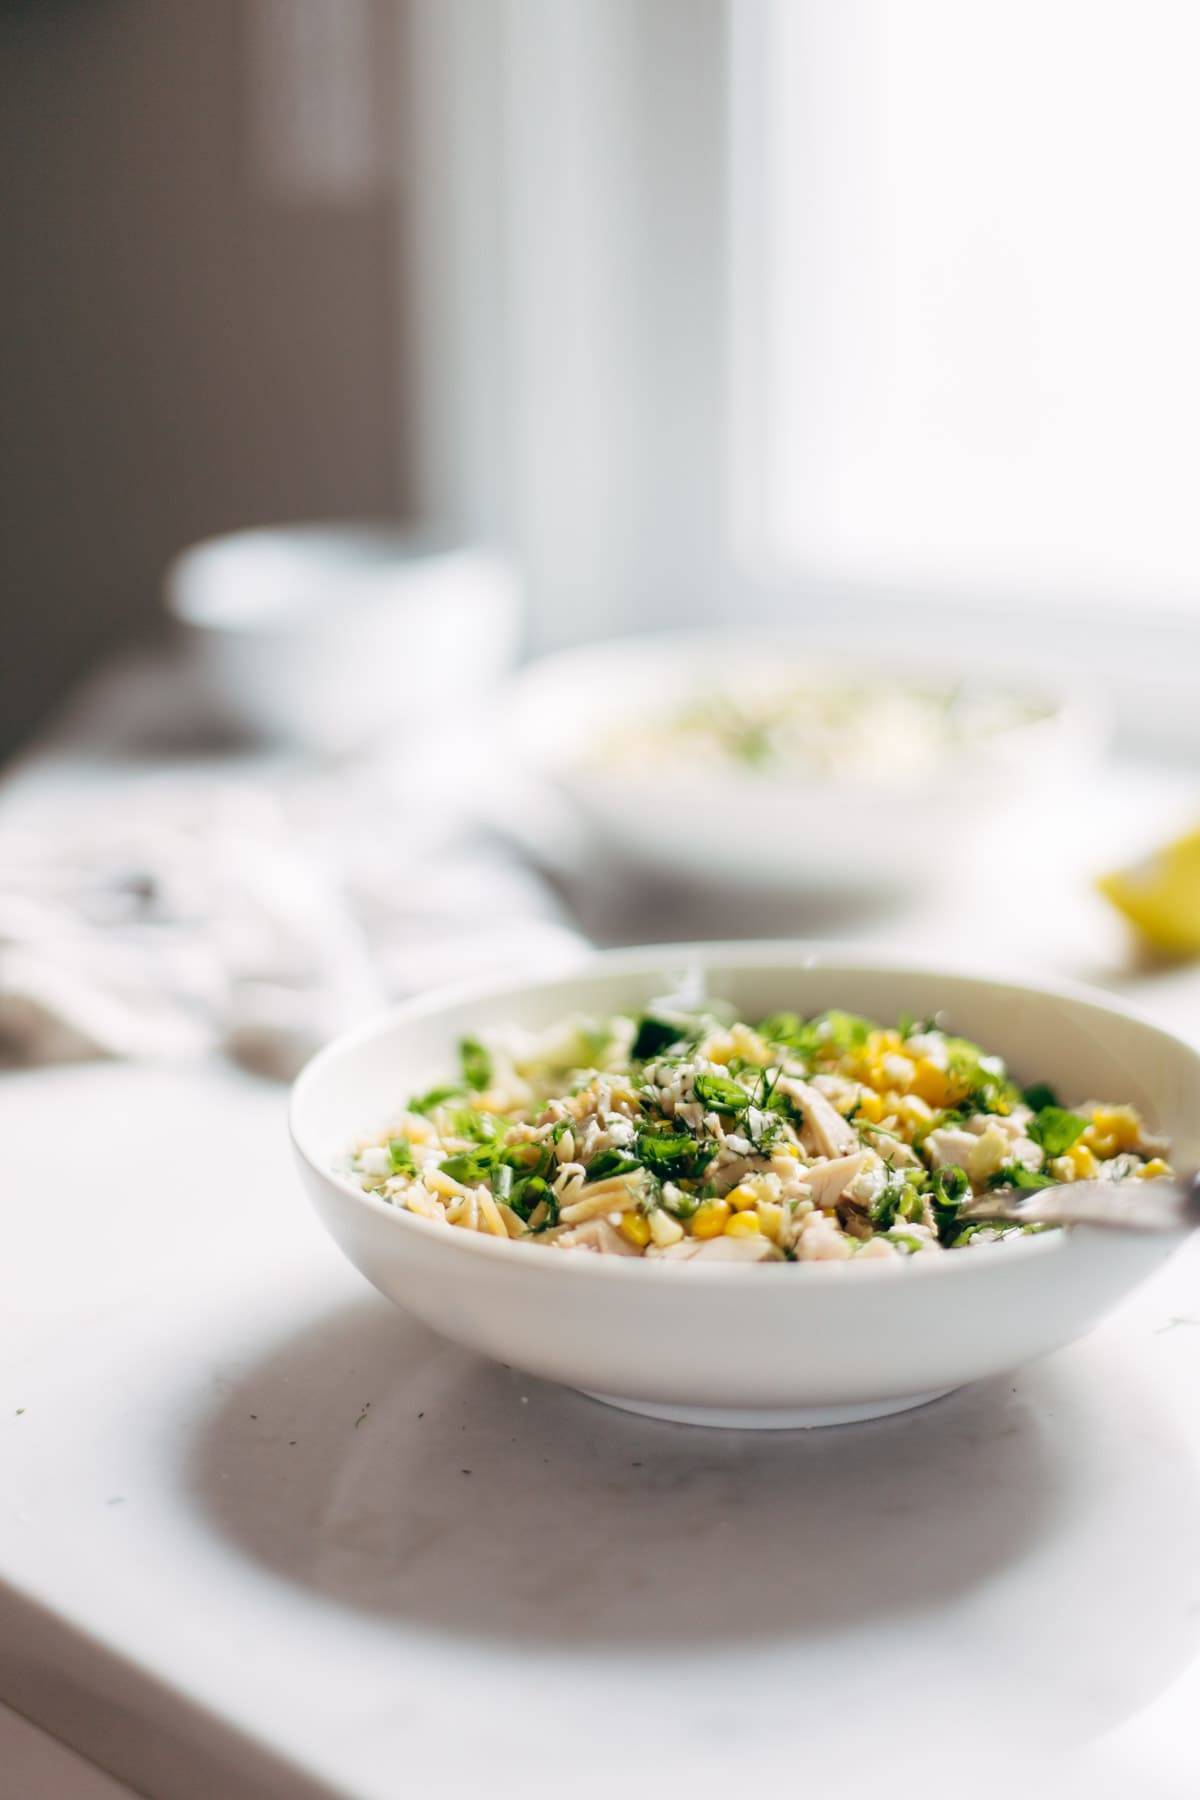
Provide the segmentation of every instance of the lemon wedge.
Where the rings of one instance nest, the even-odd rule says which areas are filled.
[[[1200,955],[1200,829],[1177,839],[1129,867],[1099,877],[1098,887],[1154,949],[1176,956]]]

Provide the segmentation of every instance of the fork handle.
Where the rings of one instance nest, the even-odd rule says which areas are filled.
[[[1200,1173],[1184,1177],[1155,1179],[1147,1182],[1131,1178],[1116,1183],[1091,1180],[1062,1184],[1016,1199],[1018,1190],[998,1190],[993,1194],[980,1196],[961,1208],[958,1217],[965,1221],[1059,1225],[1085,1225],[1142,1232],[1184,1231],[1200,1226]]]

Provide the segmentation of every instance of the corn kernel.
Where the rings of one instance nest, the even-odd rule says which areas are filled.
[[[748,1237],[760,1235],[761,1230],[760,1220],[755,1212],[739,1212],[730,1217],[724,1226],[724,1234],[733,1237]]]
[[[775,1059],[775,1053],[756,1031],[744,1024],[738,1023],[731,1028],[731,1036],[736,1054],[746,1060],[762,1067],[769,1066]]]
[[[1119,1147],[1116,1134],[1098,1129],[1090,1126],[1082,1135],[1079,1141],[1097,1157],[1103,1160],[1109,1159],[1116,1155]]]
[[[644,1248],[651,1241],[651,1231],[649,1223],[645,1215],[639,1212],[626,1212],[622,1216],[618,1229],[623,1237],[631,1244],[639,1248]]]
[[[860,1096],[858,1106],[858,1116],[870,1123],[880,1123],[884,1115],[884,1105],[881,1096],[869,1088],[863,1090]]]
[[[910,1093],[903,1096],[897,1107],[898,1116],[906,1125],[915,1128],[932,1122],[934,1116],[932,1108],[918,1095]]]
[[[774,1202],[760,1202],[757,1208],[757,1217],[763,1234],[774,1242],[778,1242],[782,1233],[785,1216],[785,1211],[782,1205]]]
[[[758,1196],[754,1189],[745,1184],[739,1184],[729,1191],[725,1197],[733,1209],[737,1212],[746,1211],[754,1208],[758,1201]]]
[[[948,1074],[927,1058],[920,1058],[916,1063],[910,1091],[933,1108],[942,1108],[951,1103],[954,1086]]]
[[[1162,1158],[1156,1157],[1147,1161],[1137,1172],[1138,1178],[1143,1179],[1152,1179],[1171,1174],[1170,1166]]]
[[[1117,1150],[1126,1151],[1134,1149],[1140,1138],[1140,1119],[1131,1107],[1117,1106],[1096,1108],[1092,1115],[1091,1128],[1099,1136],[1112,1139]]]
[[[711,1199],[701,1203],[691,1221],[691,1235],[703,1239],[713,1238],[722,1234],[731,1215],[731,1208],[725,1199]]]
[[[1087,1145],[1077,1141],[1064,1155],[1064,1160],[1069,1161],[1072,1166],[1076,1179],[1094,1179],[1098,1172],[1098,1164],[1094,1155]]]

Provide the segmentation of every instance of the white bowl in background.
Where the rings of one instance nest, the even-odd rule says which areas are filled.
[[[1200,1163],[1200,1053],[1102,997],[792,944],[714,944],[618,951],[590,957],[574,973],[515,986],[462,989],[413,1001],[338,1039],[309,1064],[294,1087],[289,1120],[304,1182],[323,1222],[345,1253],[382,1293],[452,1339],[506,1363],[628,1409],[682,1422],[761,1427],[837,1423],[900,1411],[1053,1351],[1086,1330],[1171,1254],[1179,1238],[1076,1229],[900,1260],[758,1265],[679,1263],[565,1252],[478,1235],[418,1217],[366,1193],[334,1167],[357,1137],[378,1127],[412,1091],[426,1088],[455,1067],[459,1036],[515,1022],[536,1029],[572,1013],[637,1012],[695,970],[745,1017],[839,1006],[885,1019],[943,1011],[950,1025],[1005,1057],[1018,1080],[1050,1080],[1067,1098],[1129,1100],[1171,1138],[1180,1165]]]
[[[605,757],[602,747],[626,719],[636,722],[768,671],[878,681],[896,686],[952,685],[968,672],[952,661],[894,658],[872,664],[868,654],[810,650],[801,633],[696,631],[624,637],[547,655],[519,670],[503,688],[498,708],[513,755],[520,816],[511,820],[515,833],[538,846],[539,792],[545,796],[547,857],[553,863],[553,837],[586,834],[603,854],[663,875],[709,884],[792,891],[905,890],[937,877],[947,856],[962,862],[977,834],[1020,805],[1030,807],[1093,757],[1102,737],[1096,713],[1078,697],[1033,681],[997,678],[994,688],[1030,701],[1043,715],[1008,728],[971,753],[908,782],[890,779],[883,755],[878,778],[820,779],[801,770],[747,770],[734,763],[705,763],[702,769],[669,759],[636,768]]]
[[[446,542],[382,523],[295,524],[240,532],[195,545],[175,559],[165,576],[166,606],[189,641],[211,707],[223,723],[277,740],[337,752],[388,736],[409,736],[454,708],[477,701],[513,660],[521,622],[520,588],[511,565],[494,551]]]

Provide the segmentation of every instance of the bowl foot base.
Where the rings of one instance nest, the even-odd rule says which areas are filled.
[[[723,1407],[695,1406],[644,1401],[582,1390],[587,1396],[606,1405],[655,1419],[684,1424],[733,1429],[803,1429],[853,1423],[880,1418],[928,1404],[954,1390],[947,1388],[896,1398],[823,1406],[765,1408],[727,1406]]]

